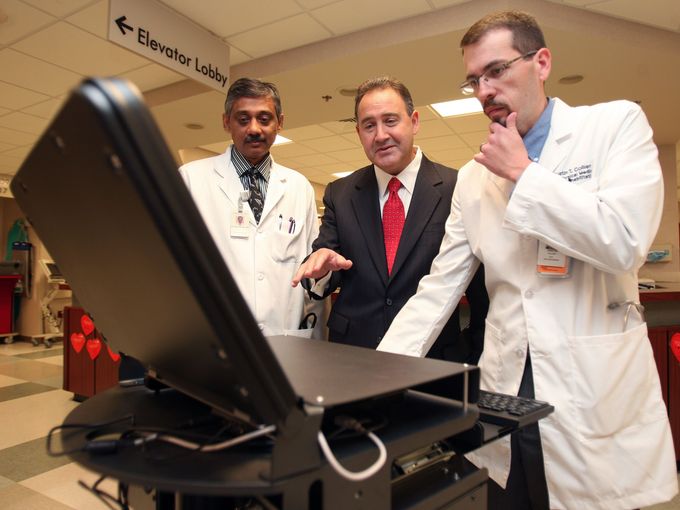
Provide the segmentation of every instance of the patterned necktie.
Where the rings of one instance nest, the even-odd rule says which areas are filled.
[[[383,208],[383,228],[388,274],[391,274],[394,262],[405,220],[405,213],[403,204],[398,195],[398,191],[401,187],[401,183],[397,178],[393,177],[388,184],[389,196]]]
[[[256,175],[258,172],[255,168],[251,168],[247,173],[249,185],[249,193],[250,191],[248,202],[255,218],[256,223],[259,223],[263,209],[264,203],[263,196],[258,185]]]

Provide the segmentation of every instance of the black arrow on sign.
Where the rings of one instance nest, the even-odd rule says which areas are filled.
[[[125,29],[130,30],[128,31],[133,31],[133,27],[125,23],[126,19],[127,19],[126,16],[121,16],[114,21],[124,36],[126,33]]]

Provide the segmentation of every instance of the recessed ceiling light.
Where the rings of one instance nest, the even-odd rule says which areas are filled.
[[[348,172],[343,172],[333,173],[332,175],[339,178],[345,177],[354,172],[351,171],[346,171]]]
[[[577,74],[573,74],[575,75],[570,75],[560,78],[558,82],[565,85],[570,85],[575,84],[580,82],[584,79],[583,75]]]
[[[429,105],[442,117],[447,117],[467,115],[475,113],[479,113],[483,111],[481,104],[476,98],[465,98],[467,99],[462,99],[436,103]]]
[[[204,125],[203,125],[199,123],[187,123],[183,125],[188,129],[195,130],[199,130],[204,129]]]

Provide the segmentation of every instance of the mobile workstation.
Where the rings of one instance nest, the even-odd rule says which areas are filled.
[[[157,508],[272,508],[291,509],[486,508],[486,473],[463,461],[462,454],[550,413],[550,406],[521,420],[482,425],[477,406],[479,375],[477,367],[403,356],[293,337],[263,337],[206,228],[137,89],[123,80],[88,80],[78,87],[35,147],[12,182],[14,196],[68,280],[79,301],[89,311],[113,348],[140,360],[147,370],[146,385],[116,388],[92,398],[69,414],[60,432],[50,437],[48,448],[52,454],[66,453],[83,466],[119,480],[121,489],[113,499],[124,508],[129,502],[132,487],[148,487]]]

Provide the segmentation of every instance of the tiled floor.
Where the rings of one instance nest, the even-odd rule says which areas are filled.
[[[51,457],[46,454],[45,437],[50,428],[61,423],[66,415],[78,404],[72,400],[72,394],[62,390],[63,348],[57,344],[48,349],[41,345],[36,347],[30,343],[19,342],[11,344],[0,344],[0,442],[0,510],[66,510],[71,509],[94,510],[111,508],[78,484],[79,480],[91,486],[99,476],[71,462],[65,457]],[[649,510],[680,510],[680,495],[672,502],[647,508]],[[100,488],[111,494],[116,494],[116,483],[107,479]]]

